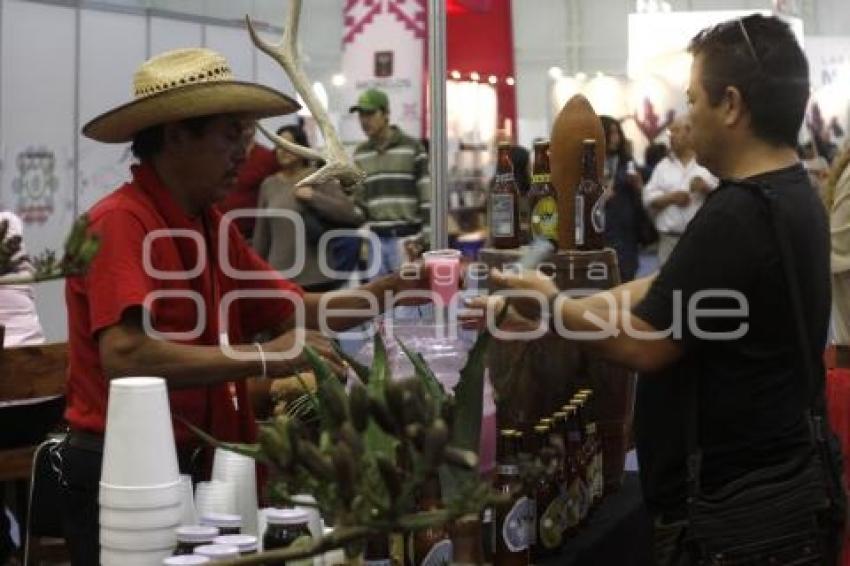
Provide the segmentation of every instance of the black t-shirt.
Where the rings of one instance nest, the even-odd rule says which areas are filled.
[[[777,463],[810,449],[807,425],[803,416],[807,401],[792,308],[767,203],[742,182],[725,181],[710,196],[690,224],[642,302],[635,307],[634,313],[657,329],[668,329],[678,316],[683,330],[678,340],[685,353],[679,361],[656,374],[640,376],[635,411],[637,445],[645,499],[653,512],[680,513],[684,505],[690,380],[698,377],[698,439],[703,452],[702,487],[708,492],[752,470]],[[781,223],[791,242],[809,338],[809,352],[817,376],[823,375],[823,354],[830,310],[829,237],[825,212],[801,165],[797,165],[747,179],[775,191],[784,217]],[[700,309],[738,309],[745,298],[749,315],[721,318],[698,318],[696,328],[688,321],[689,304],[708,290],[731,290],[740,296],[702,298],[696,303]],[[742,337],[730,340],[712,340],[700,332],[733,332],[744,323],[748,324]]]

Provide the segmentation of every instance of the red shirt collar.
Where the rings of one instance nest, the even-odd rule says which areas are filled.
[[[212,207],[206,207],[201,215],[194,217],[189,215],[180,205],[173,195],[171,190],[163,183],[152,164],[146,161],[140,164],[131,166],[131,171],[134,183],[144,191],[150,195],[158,211],[162,216],[168,226],[175,228],[200,230],[203,234],[203,219],[212,220]]]

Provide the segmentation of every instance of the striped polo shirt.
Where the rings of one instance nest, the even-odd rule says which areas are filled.
[[[405,134],[396,126],[390,126],[389,140],[381,146],[369,139],[354,150],[354,161],[366,174],[366,180],[354,190],[355,204],[361,208],[366,216],[369,226],[375,228],[394,228],[420,224],[423,228],[419,235],[427,245],[430,238],[430,222],[431,190],[428,166],[428,155],[421,143]]]

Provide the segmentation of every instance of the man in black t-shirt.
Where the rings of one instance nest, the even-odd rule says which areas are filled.
[[[656,522],[656,542],[661,544],[658,563],[671,564],[683,559],[683,547],[669,542],[680,538],[686,523],[685,493],[690,403],[696,393],[698,444],[703,453],[701,487],[709,493],[748,473],[813,453],[804,413],[809,403],[788,290],[768,209],[753,187],[762,186],[776,194],[794,256],[809,343],[807,350],[816,374],[821,376],[830,302],[828,228],[824,212],[794,149],[809,93],[807,62],[789,27],[777,18],[754,15],[704,30],[689,45],[694,61],[687,95],[697,161],[722,180],[721,186],[709,196],[659,273],[580,300],[561,297],[551,281],[538,273],[509,274],[493,272],[492,282],[505,288],[528,291],[534,298],[511,298],[508,325],[522,328],[552,312],[553,328],[603,357],[641,372],[635,411],[638,454],[645,501]],[[600,320],[609,321],[607,338],[576,335],[600,331]],[[475,306],[499,307],[502,297],[477,300]]]

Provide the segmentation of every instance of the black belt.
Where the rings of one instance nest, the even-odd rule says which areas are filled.
[[[371,231],[382,237],[402,237],[414,235],[421,231],[421,224],[408,224],[406,225],[402,225],[389,227],[373,226],[370,227]]]

